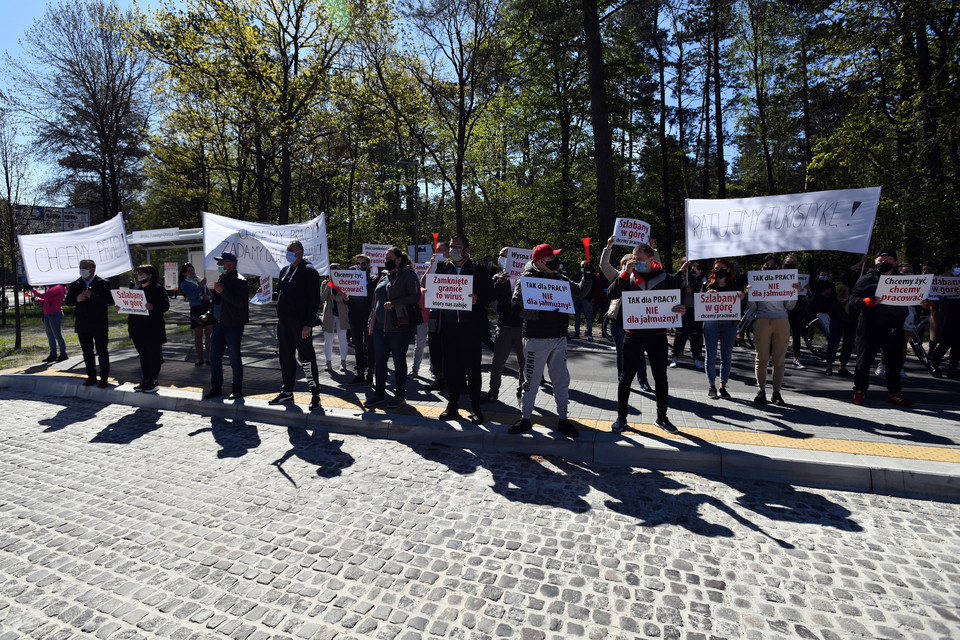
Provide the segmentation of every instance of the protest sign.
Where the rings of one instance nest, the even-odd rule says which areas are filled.
[[[117,313],[136,315],[150,315],[146,307],[146,299],[145,292],[141,289],[118,288],[113,293],[114,302],[119,309]]]
[[[419,245],[407,245],[407,252],[412,263],[417,263],[428,258],[434,254],[433,245],[427,244],[421,244]]]
[[[99,225],[68,231],[17,236],[27,281],[33,286],[69,283],[77,279],[80,260],[89,259],[96,263],[96,274],[103,278],[119,275],[133,270],[122,215],[119,214],[110,220]]]
[[[357,270],[331,270],[331,279],[335,287],[349,296],[358,296],[363,297],[367,295],[367,276],[366,272]]]
[[[615,244],[633,246],[648,243],[651,229],[649,224],[643,221],[624,218],[617,218],[615,222],[614,232],[615,238]]]
[[[238,259],[237,270],[241,273],[279,277],[280,269],[288,264],[285,256],[287,246],[294,241],[302,242],[304,249],[304,259],[312,263],[320,274],[328,274],[329,263],[325,219],[323,214],[308,222],[285,225],[276,225],[237,220],[203,212],[203,232],[204,268],[216,270],[216,256],[226,252],[235,254]]]
[[[695,321],[712,320],[730,320],[739,321],[741,313],[741,306],[738,292],[696,293],[694,303]]]
[[[566,313],[574,313],[570,283],[564,280],[556,280],[532,277],[524,277],[519,280],[521,291],[523,308],[533,310],[556,310]]]
[[[518,278],[522,275],[527,264],[532,258],[532,250],[518,248],[508,247],[507,252],[505,270],[510,278]]]
[[[686,199],[686,250],[689,261],[719,256],[760,254],[806,250],[835,250],[861,254],[868,252],[881,191],[880,187],[874,187],[750,198],[713,200]]]
[[[392,247],[392,245],[386,244],[362,244],[362,253],[370,257],[371,263],[371,267],[375,269],[385,267],[385,255]]]
[[[468,275],[442,274],[433,273],[426,276],[425,308],[433,309],[471,310],[473,305],[470,297],[473,287],[473,276]]]
[[[810,274],[802,274],[798,273],[797,280],[801,285],[805,291],[809,291]]]
[[[877,286],[875,297],[881,304],[895,306],[910,306],[919,304],[928,297],[933,279],[932,273],[924,275],[909,275],[881,276]]]
[[[931,286],[929,294],[930,299],[940,299],[944,298],[953,299],[960,298],[960,277],[950,276],[934,276]]]
[[[649,329],[675,327],[682,327],[682,318],[681,314],[674,312],[672,308],[680,304],[680,290],[657,290],[653,291],[638,291],[622,292],[622,315],[624,329]]]
[[[781,270],[749,271],[747,275],[750,287],[749,292],[749,300],[754,301],[786,301],[798,299],[798,291],[792,285],[798,281],[798,271],[794,269],[785,269]]]
[[[422,280],[423,276],[427,273],[430,267],[430,262],[426,262],[424,263],[420,263],[413,265],[418,278],[418,280]]]
[[[260,284],[259,291],[254,295],[250,301],[250,304],[259,305],[265,305],[272,302],[272,276],[260,276]]]
[[[179,287],[178,263],[174,262],[164,262],[164,281],[165,289],[169,291],[177,291]]]

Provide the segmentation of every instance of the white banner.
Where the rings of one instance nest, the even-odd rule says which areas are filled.
[[[505,270],[510,278],[518,278],[522,275],[527,264],[532,258],[532,250],[519,248],[507,247],[506,266]]]
[[[331,279],[335,287],[349,296],[358,296],[362,297],[367,295],[367,276],[366,272],[357,270],[331,270]]]
[[[960,298],[960,277],[950,276],[934,276],[929,293],[930,299],[939,298]]]
[[[695,321],[712,320],[732,320],[739,321],[741,314],[741,307],[738,292],[696,293],[694,309],[695,315]]]
[[[470,310],[473,305],[470,296],[472,292],[474,275],[437,274],[426,275],[425,308],[433,309]]]
[[[748,271],[749,297],[750,301],[786,301],[798,299],[798,290],[792,286],[798,282],[798,271],[794,269],[782,269],[784,270]]]
[[[675,327],[682,327],[682,318],[681,314],[674,312],[673,307],[680,305],[680,290],[657,290],[653,291],[638,291],[622,292],[622,315],[624,329],[649,329]]]
[[[272,302],[272,276],[268,275],[260,276],[260,286],[258,291],[251,299],[249,303],[255,305],[265,305]]]
[[[115,304],[118,308],[118,313],[122,314],[143,315],[150,315],[146,307],[146,299],[145,292],[141,289],[118,288],[112,293]]]
[[[370,257],[372,268],[380,268],[385,267],[385,253],[391,249],[393,245],[385,244],[362,244],[362,253]]]
[[[918,275],[881,276],[877,286],[875,297],[882,304],[894,306],[907,306],[918,305],[928,297],[933,279],[933,274]]]
[[[716,200],[686,200],[686,259],[695,260],[723,256],[733,256],[805,250],[834,250],[860,254],[868,253],[881,190],[880,187],[840,190],[751,198]]]
[[[279,276],[280,269],[288,264],[285,257],[286,247],[293,241],[302,242],[304,249],[304,259],[310,262],[322,276],[329,272],[329,264],[325,218],[323,214],[308,222],[284,225],[277,225],[242,221],[204,212],[203,217],[204,268],[216,270],[214,257],[226,252],[234,253],[238,259],[237,270],[242,274]]]
[[[79,260],[90,259],[96,263],[96,274],[103,278],[119,275],[133,270],[122,215],[118,214],[112,219],[101,224],[71,231],[17,236],[27,281],[34,286],[70,283],[79,277]]]
[[[645,244],[649,242],[651,228],[649,224],[640,220],[621,218],[617,218],[615,222],[614,232],[615,238],[615,244],[622,245],[635,246],[641,244]]]
[[[562,280],[556,280],[533,277],[524,277],[519,280],[521,291],[523,308],[534,310],[556,310],[566,313],[574,314],[572,295],[569,282]]]

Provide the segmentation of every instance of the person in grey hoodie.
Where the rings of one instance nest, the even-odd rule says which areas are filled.
[[[765,391],[768,360],[772,358],[773,368],[773,391],[770,401],[779,406],[786,405],[780,393],[785,369],[785,357],[790,336],[790,324],[787,312],[796,305],[796,300],[764,301],[751,301],[747,303],[749,309],[756,312],[756,319],[754,327],[754,339],[756,351],[755,372],[758,390],[753,402],[764,405],[768,402]],[[778,270],[780,266],[777,256],[770,254],[766,254],[760,270]],[[798,281],[793,287],[800,290],[802,286]]]

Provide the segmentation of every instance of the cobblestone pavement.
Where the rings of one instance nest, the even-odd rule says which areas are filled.
[[[960,506],[950,504],[744,482],[721,482],[687,474],[580,465],[551,458],[485,455],[439,447],[415,448],[400,443],[69,399],[60,402],[0,391],[0,638],[231,638],[240,639],[293,638],[685,638],[691,640],[722,638],[960,638]]]

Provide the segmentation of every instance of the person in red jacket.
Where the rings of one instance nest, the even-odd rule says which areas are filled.
[[[43,322],[50,349],[50,355],[43,361],[48,363],[65,361],[69,357],[66,351],[66,344],[62,334],[62,324],[63,314],[62,305],[66,292],[66,287],[61,284],[56,284],[49,287],[43,293],[34,288],[31,289],[36,299],[42,302]],[[56,355],[58,345],[60,356]]]

